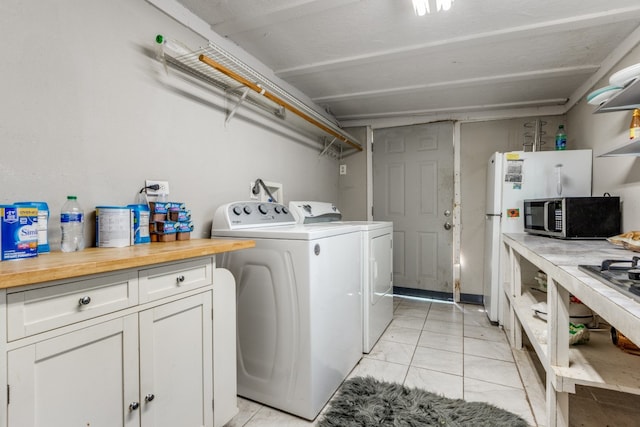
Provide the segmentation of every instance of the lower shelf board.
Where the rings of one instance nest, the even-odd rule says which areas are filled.
[[[557,377],[562,379],[562,387],[558,391],[574,392],[575,385],[583,385],[625,392],[635,394],[640,394],[640,357],[626,353],[612,343],[610,333],[606,331],[595,331],[590,333],[590,339],[588,344],[572,346],[569,355],[569,367],[553,367],[554,372]]]
[[[550,369],[555,378],[556,391],[575,393],[575,385],[582,385],[613,390],[640,395],[640,357],[626,353],[612,343],[610,333],[606,330],[595,330],[590,332],[589,343],[571,346],[569,350],[569,367],[550,366],[547,362],[548,358],[547,353],[548,346],[545,340],[547,323],[534,315],[530,307],[540,300],[536,296],[526,293],[520,296],[510,298],[510,302],[517,318],[521,323],[524,332],[533,346],[548,375]]]

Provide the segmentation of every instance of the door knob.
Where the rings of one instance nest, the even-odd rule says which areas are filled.
[[[452,224],[448,222],[447,221],[444,225],[444,229],[446,230],[450,230],[452,228]]]
[[[139,403],[137,402],[132,402],[129,406],[129,410],[132,411],[137,410],[139,407]]]
[[[451,216],[451,211],[449,210],[445,210],[443,213],[445,217],[447,217]]]
[[[155,397],[154,394],[150,393],[145,396],[145,400],[146,402],[150,402],[154,400]]]
[[[179,284],[185,281],[185,279],[184,275],[181,275],[176,278],[176,282]]]
[[[90,304],[91,300],[92,299],[88,296],[85,296],[79,299],[79,305],[86,305]]]

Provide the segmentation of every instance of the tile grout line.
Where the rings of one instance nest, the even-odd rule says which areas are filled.
[[[410,369],[413,365],[413,360],[417,351],[418,345],[422,336],[423,331],[424,333],[424,328],[428,319],[428,315],[431,309],[432,304],[433,303],[429,302],[427,312],[425,316],[424,322],[422,323],[422,327],[419,335],[415,345],[414,346],[412,355],[410,361],[409,359],[409,364],[402,383],[404,385],[406,385],[407,377],[408,379]]]

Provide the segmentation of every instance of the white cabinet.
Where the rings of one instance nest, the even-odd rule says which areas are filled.
[[[237,413],[235,374],[235,282],[217,268],[212,256],[113,273],[81,278],[74,281],[58,281],[0,291],[0,316],[6,316],[7,336],[0,332],[0,362],[6,357],[6,376],[0,365],[0,382],[6,377],[7,405],[6,417],[0,414],[0,426],[16,427],[41,426],[150,426],[222,426]],[[221,335],[214,361],[214,339],[216,332]],[[222,286],[217,291],[213,278],[216,270]],[[220,312],[216,318],[218,324],[214,332],[214,304]]]
[[[28,345],[8,352],[9,403],[7,409],[9,426],[31,427],[46,426],[134,426],[139,425],[136,417],[123,410],[127,397],[138,396],[137,329],[137,315],[133,314]]]
[[[163,305],[141,312],[139,320],[140,337],[140,409],[141,425],[150,427],[201,426],[211,426],[213,417],[212,370],[212,348],[211,344],[212,330],[211,291]]]

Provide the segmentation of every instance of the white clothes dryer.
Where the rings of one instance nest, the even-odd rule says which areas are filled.
[[[289,207],[296,221],[301,224],[326,224],[331,227],[340,224],[357,226],[360,230],[362,246],[361,259],[362,266],[363,324],[363,353],[369,353],[393,319],[393,223],[388,221],[341,221],[342,215],[335,205],[326,202],[308,201],[290,201]]]
[[[231,271],[237,283],[237,329],[238,395],[310,420],[314,419],[336,390],[362,357],[361,298],[360,292],[361,272],[359,261],[353,256],[361,251],[361,240],[358,226],[348,225],[322,226],[297,224],[288,209],[281,204],[249,201],[229,203],[218,208],[213,218],[212,237],[255,240],[255,248],[225,253],[220,258],[220,266]]]

